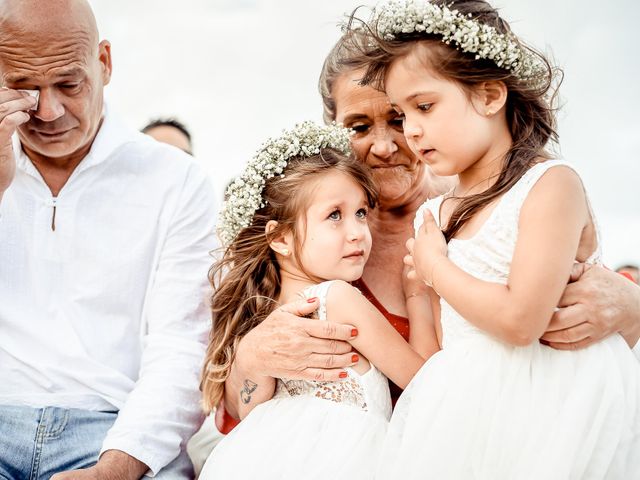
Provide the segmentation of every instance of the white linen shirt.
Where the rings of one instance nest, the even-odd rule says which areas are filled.
[[[83,159],[55,199],[15,137],[17,175],[0,202],[0,405],[52,406],[102,411],[120,411],[103,444],[102,450],[120,449],[148,465],[152,476],[177,456],[201,421],[199,378],[210,325],[208,269],[211,263],[210,251],[216,247],[215,232],[216,198],[210,181],[189,155],[127,128],[108,111],[88,155]]]

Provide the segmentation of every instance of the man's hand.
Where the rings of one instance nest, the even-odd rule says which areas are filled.
[[[540,340],[556,349],[569,350],[584,348],[616,332],[620,332],[632,348],[640,338],[640,287],[617,273],[595,266],[576,263],[571,274],[571,281],[565,290],[559,304],[559,308],[554,314],[546,332]]]
[[[315,311],[319,306],[317,298],[309,301],[303,300],[283,305],[275,310],[262,322],[247,334],[241,342],[236,358],[250,358],[251,369],[256,375],[264,377],[330,381],[339,379],[344,368],[354,364],[351,352],[352,348],[348,341],[357,335],[356,329],[352,326],[301,317]]]
[[[59,473],[52,476],[50,480],[139,480],[148,470],[148,466],[131,456],[121,451],[115,450],[107,450],[100,458],[96,465],[89,468]]]
[[[15,175],[15,162],[11,138],[18,126],[28,121],[30,117],[27,111],[36,104],[36,100],[28,94],[5,88],[0,88],[0,199],[4,192],[10,185]]]

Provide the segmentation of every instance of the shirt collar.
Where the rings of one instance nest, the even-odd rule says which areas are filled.
[[[114,112],[111,112],[105,103],[103,110],[102,123],[94,140],[89,152],[77,167],[77,171],[82,171],[88,168],[99,164],[106,160],[116,150],[124,144],[135,139],[138,133],[128,128]],[[13,150],[16,156],[16,164],[18,168],[28,173],[33,173],[37,172],[31,161],[22,148],[18,135],[14,133],[13,140]]]

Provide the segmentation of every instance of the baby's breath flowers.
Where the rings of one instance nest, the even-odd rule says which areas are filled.
[[[499,67],[509,70],[520,80],[534,80],[546,72],[537,57],[523,47],[513,35],[500,33],[493,27],[479,22],[468,16],[444,6],[435,5],[426,0],[390,0],[375,8],[373,24],[378,34],[386,40],[395,40],[400,34],[424,33],[442,36],[442,41],[447,44],[453,44],[462,51],[475,54],[477,59],[487,59],[492,61]]]
[[[218,226],[218,235],[225,246],[231,243],[244,227],[249,226],[256,211],[265,206],[262,193],[267,180],[283,173],[290,159],[309,157],[319,154],[321,149],[330,148],[348,155],[350,154],[350,130],[336,124],[320,125],[310,121],[306,121],[283,133],[278,137],[270,139],[261,146],[254,157],[249,161],[243,173],[230,184],[226,191],[226,199],[221,210]]]

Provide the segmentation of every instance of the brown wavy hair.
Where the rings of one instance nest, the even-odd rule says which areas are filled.
[[[240,340],[276,308],[281,284],[280,269],[274,252],[269,245],[273,238],[291,232],[296,246],[294,254],[297,262],[301,266],[298,251],[304,240],[296,226],[309,206],[311,185],[329,172],[342,172],[354,180],[363,190],[370,208],[374,208],[377,202],[377,189],[368,168],[356,160],[330,148],[324,148],[319,154],[309,157],[296,157],[290,160],[282,175],[267,180],[262,195],[265,206],[256,211],[250,225],[242,230],[224,251],[221,259],[210,268],[209,277],[214,290],[211,301],[213,317],[213,324],[201,379],[204,409],[208,412],[218,404],[224,395],[224,383],[228,377]],[[278,226],[267,235],[265,228],[270,219],[278,222]]]
[[[502,169],[493,185],[483,192],[465,197],[452,197],[460,200],[443,231],[447,241],[454,237],[464,224],[483,208],[507,192],[524,174],[534,164],[553,157],[548,149],[549,143],[557,143],[556,114],[557,91],[562,79],[562,71],[556,67],[541,53],[519,40],[519,45],[531,55],[536,55],[545,71],[534,81],[524,81],[518,78],[509,70],[499,67],[492,60],[475,58],[475,54],[464,52],[442,42],[440,36],[423,33],[398,34],[394,40],[387,40],[376,34],[377,26],[358,19],[356,8],[349,21],[348,27],[353,36],[349,45],[359,53],[351,55],[367,66],[361,83],[384,91],[385,76],[393,62],[410,54],[418,44],[426,45],[424,63],[438,76],[458,83],[469,96],[480,83],[495,81],[503,82],[507,86],[506,116],[513,143],[504,160]],[[432,0],[431,3],[457,11],[474,19],[479,22],[493,27],[500,33],[513,35],[508,24],[489,3],[483,0]],[[362,35],[367,37],[366,41],[361,40]]]

